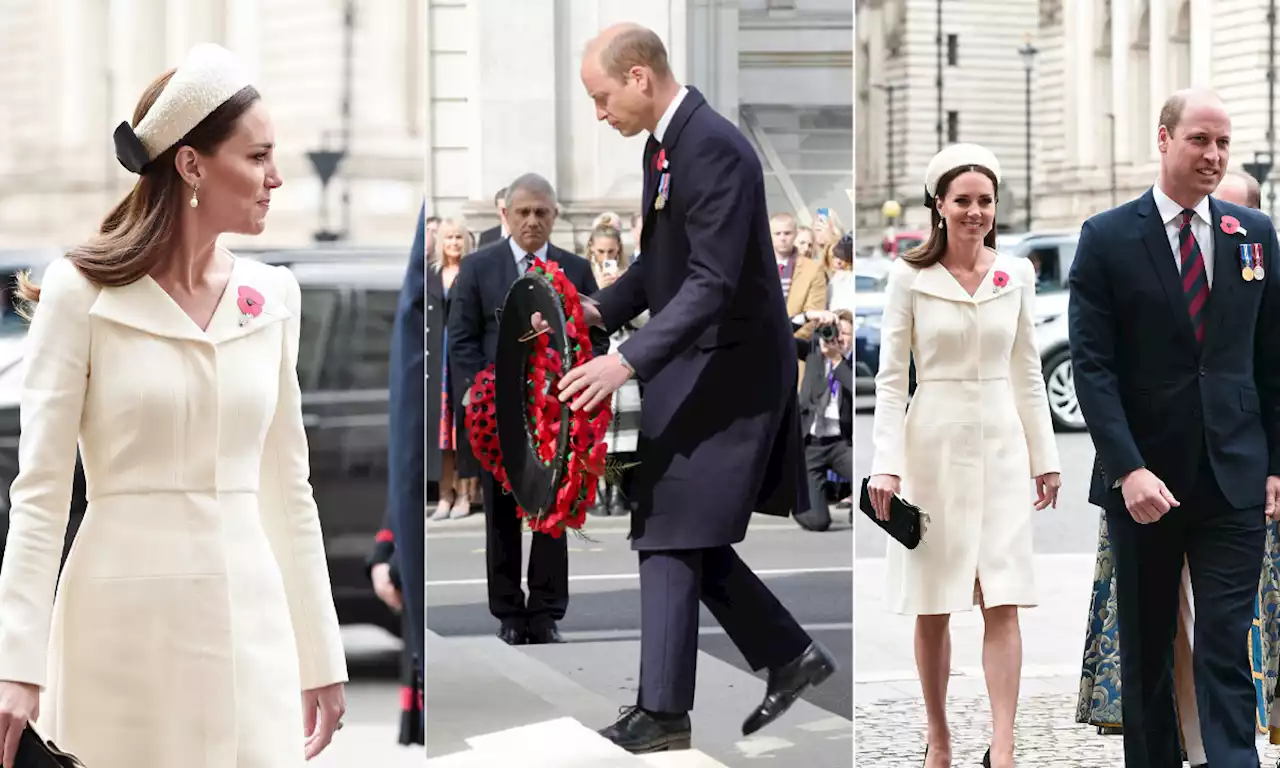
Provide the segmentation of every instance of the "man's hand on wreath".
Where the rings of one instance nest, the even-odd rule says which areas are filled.
[[[584,321],[590,327],[603,327],[603,320],[596,302],[588,297],[582,296],[580,302]],[[531,329],[535,333],[541,333],[548,332],[550,328],[549,324],[544,320],[540,312],[534,312],[530,318]]]
[[[607,397],[615,392],[633,375],[633,371],[623,363],[620,355],[614,353],[595,358],[580,366],[572,369],[559,381],[560,401],[565,402],[576,396],[570,406],[573,411],[592,410]]]

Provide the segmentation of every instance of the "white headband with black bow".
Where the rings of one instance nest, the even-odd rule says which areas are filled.
[[[246,72],[231,52],[216,44],[202,44],[194,47],[166,85],[156,101],[136,127],[126,121],[120,124],[114,134],[117,158],[125,168],[140,175],[148,164],[179,141],[215,110],[251,83]]]

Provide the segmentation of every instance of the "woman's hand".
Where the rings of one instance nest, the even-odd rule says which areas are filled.
[[[1039,511],[1051,506],[1055,507],[1061,482],[1059,473],[1052,472],[1040,475],[1035,478],[1037,497],[1035,509]]]
[[[601,275],[599,282],[599,288],[603,289],[612,285],[617,279],[618,275],[616,273],[606,272]]]
[[[7,681],[1,681],[0,686],[0,735],[3,739],[3,747],[0,751],[0,765],[11,766],[15,764],[19,741],[27,722],[39,720],[39,689],[37,685]]]
[[[371,568],[371,577],[374,590],[379,599],[397,614],[401,612],[403,608],[402,598],[395,586],[390,576],[390,563],[378,563]]]
[[[868,494],[879,521],[888,521],[890,517],[890,506],[892,497],[900,492],[900,478],[895,475],[879,474],[871,477],[868,484]]]
[[[305,691],[302,693],[303,704],[305,744],[305,757],[308,761],[321,753],[330,743],[334,733],[342,727],[341,719],[346,711],[344,684],[336,683],[330,685]]]

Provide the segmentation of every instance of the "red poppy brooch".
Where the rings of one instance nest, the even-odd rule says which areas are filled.
[[[265,299],[259,291],[247,285],[240,285],[238,289],[237,305],[241,313],[239,323],[242,327],[251,320],[260,316],[263,310]]]

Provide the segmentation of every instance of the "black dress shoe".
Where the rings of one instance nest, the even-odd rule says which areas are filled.
[[[627,751],[634,754],[689,749],[691,745],[691,722],[687,713],[674,717],[658,717],[636,706],[629,706],[620,708],[621,717],[613,724],[599,731],[600,735]]]
[[[807,688],[821,684],[836,670],[836,661],[819,643],[813,642],[800,656],[780,668],[769,671],[766,695],[760,705],[755,708],[744,721],[742,728],[743,735],[749,735],[769,724],[785,713]]]
[[[554,622],[549,624],[535,627],[531,627],[526,636],[526,642],[529,644],[550,644],[563,643],[564,640]]]
[[[497,635],[501,640],[509,645],[521,645],[526,643],[526,633],[523,625],[512,622],[503,622],[503,623]]]
[[[988,748],[983,758],[982,764],[983,768],[991,768],[990,755],[990,748]]]

